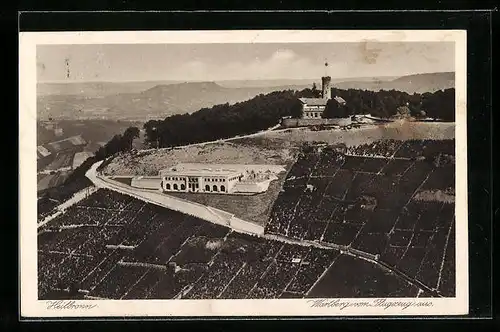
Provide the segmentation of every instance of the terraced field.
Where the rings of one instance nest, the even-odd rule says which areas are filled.
[[[404,142],[381,141],[351,149],[348,155],[342,155],[330,149],[313,149],[302,154],[291,170],[284,184],[284,189],[276,200],[266,232],[283,235],[297,239],[328,243],[358,250],[371,255],[410,278],[438,291],[442,296],[455,296],[454,239],[454,200],[449,198],[454,198],[454,140],[436,141],[409,140]],[[419,192],[453,192],[444,200],[437,194],[427,200],[417,199]]]
[[[227,228],[204,221],[197,218],[159,207],[108,190],[100,189],[39,230],[38,241],[38,286],[40,299],[79,299],[167,299],[182,298],[197,299],[218,298],[222,299],[269,298],[303,298],[315,294],[329,295],[316,286],[332,265],[345,255],[336,250],[302,246],[233,232]],[[394,289],[371,290],[373,296],[384,297],[396,292],[404,292],[410,285],[393,274],[373,266],[380,273],[376,276],[382,283],[384,278],[399,280]],[[354,274],[356,266],[349,265],[345,267]],[[365,295],[360,293],[346,291],[352,296]]]
[[[236,233],[227,228],[101,188],[38,230],[38,283],[40,299],[66,298],[141,299],[220,299],[334,297],[390,297],[455,296],[454,141],[413,141],[381,141],[349,148],[346,154],[322,145],[305,148],[291,168],[271,210],[264,238]],[[331,249],[320,248],[315,244],[320,244]]]

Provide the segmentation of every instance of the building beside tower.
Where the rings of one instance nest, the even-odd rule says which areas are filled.
[[[331,94],[331,76],[326,75],[321,78],[322,85],[321,90],[321,98],[298,98],[302,105],[302,119],[321,119],[324,111],[329,100],[332,99]],[[332,98],[340,104],[340,105],[344,105],[346,103],[344,99],[337,96]],[[325,68],[328,68],[328,63],[326,61]]]
[[[331,76],[326,75],[321,78],[321,98],[299,98],[301,105],[301,116],[296,118],[288,117],[282,118],[280,123],[282,127],[287,128],[301,127],[318,126],[331,126],[346,127],[352,124],[352,116],[325,118],[324,119],[323,114],[329,101],[331,100],[336,102],[340,106],[346,105],[346,101],[340,96],[332,96]],[[324,64],[327,68],[327,63]]]
[[[322,82],[322,98],[298,98],[302,105],[302,119],[317,119],[322,118],[322,115],[326,107],[328,100],[331,99],[331,77],[327,76],[321,78]]]

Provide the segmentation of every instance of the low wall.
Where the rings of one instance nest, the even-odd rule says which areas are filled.
[[[113,189],[122,193],[136,198],[143,201],[145,199],[154,204],[166,207],[172,210],[197,217],[214,223],[229,226],[230,221],[226,216],[222,216],[214,211],[212,211],[205,206],[194,202],[184,200],[163,194],[159,192],[150,191],[150,189],[138,188],[132,188],[126,185],[108,178],[100,178],[100,180],[106,182],[110,190]],[[135,192],[140,190],[140,194]]]
[[[264,234],[264,227],[260,225],[253,223],[248,222],[233,216],[230,221],[230,227],[235,230],[237,231],[259,235],[259,236]]]
[[[199,168],[202,164],[208,168],[219,169],[230,169],[239,171],[243,172],[247,171],[262,172],[270,171],[274,173],[278,173],[286,171],[285,165],[265,164],[223,164],[201,163],[181,163],[177,164],[178,169],[187,168]]]
[[[166,207],[170,209],[200,218],[210,222],[226,226],[235,230],[235,231],[260,235],[264,234],[264,227],[235,217],[231,213],[197,203],[170,196],[157,192],[152,192],[147,189],[133,189],[121,183],[108,178],[99,178],[100,180],[105,182],[112,188],[120,192],[139,199],[148,199],[151,203]],[[140,190],[142,194],[138,195],[133,190]]]
[[[131,186],[136,188],[149,189],[161,189],[161,178],[159,177],[151,177],[142,176],[138,177],[133,177],[131,181]]]
[[[346,126],[352,123],[351,117],[346,118],[318,119],[294,119],[296,118],[284,119],[282,121],[282,127],[299,127],[303,126],[324,125],[329,125]]]
[[[233,190],[236,193],[240,192],[241,193],[259,193],[267,191],[270,181],[268,180],[269,181],[264,181],[256,183],[251,183],[239,182],[234,185]]]

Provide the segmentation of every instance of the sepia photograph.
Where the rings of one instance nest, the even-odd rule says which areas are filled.
[[[465,69],[465,31],[380,31],[289,31],[151,32],[25,33],[20,39],[21,97],[20,121],[21,195],[21,253],[22,309],[33,316],[80,316],[149,315],[166,316],[385,315],[467,313],[467,191]]]

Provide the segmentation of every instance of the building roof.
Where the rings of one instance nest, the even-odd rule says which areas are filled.
[[[241,172],[234,171],[212,170],[181,170],[177,171],[166,169],[159,172],[162,177],[169,176],[180,176],[197,177],[202,176],[200,177],[206,176],[210,177],[217,176],[225,177],[232,176],[237,176],[241,175]]]
[[[343,98],[339,96],[335,96],[334,99],[335,100],[339,103],[341,104],[345,104],[346,102]]]
[[[303,104],[313,106],[326,106],[328,99],[324,98],[299,98],[299,99]]]
[[[219,169],[239,171],[243,172],[244,171],[254,170],[255,171],[265,171],[280,172],[285,171],[284,165],[266,164],[232,164],[200,163],[180,163],[175,166],[175,168],[180,169]]]
[[[283,165],[265,164],[223,164],[201,163],[180,163],[175,166],[168,169],[161,170],[159,175],[166,176],[221,176],[236,176],[244,174],[248,172],[263,173],[267,172],[272,173],[279,173],[287,170]]]
[[[203,176],[237,176],[242,174],[242,172],[235,169],[224,167],[224,168],[220,165],[202,164],[204,163],[196,164],[180,164],[168,169],[161,170],[160,173],[161,176]]]
[[[37,152],[40,157],[45,157],[51,154],[51,152],[44,147],[42,146],[37,146]]]
[[[325,98],[299,98],[299,99],[303,104],[311,106],[326,106],[327,103],[329,99]],[[337,102],[341,104],[345,104],[346,102],[343,98],[339,96],[335,96],[333,99],[337,101]]]

